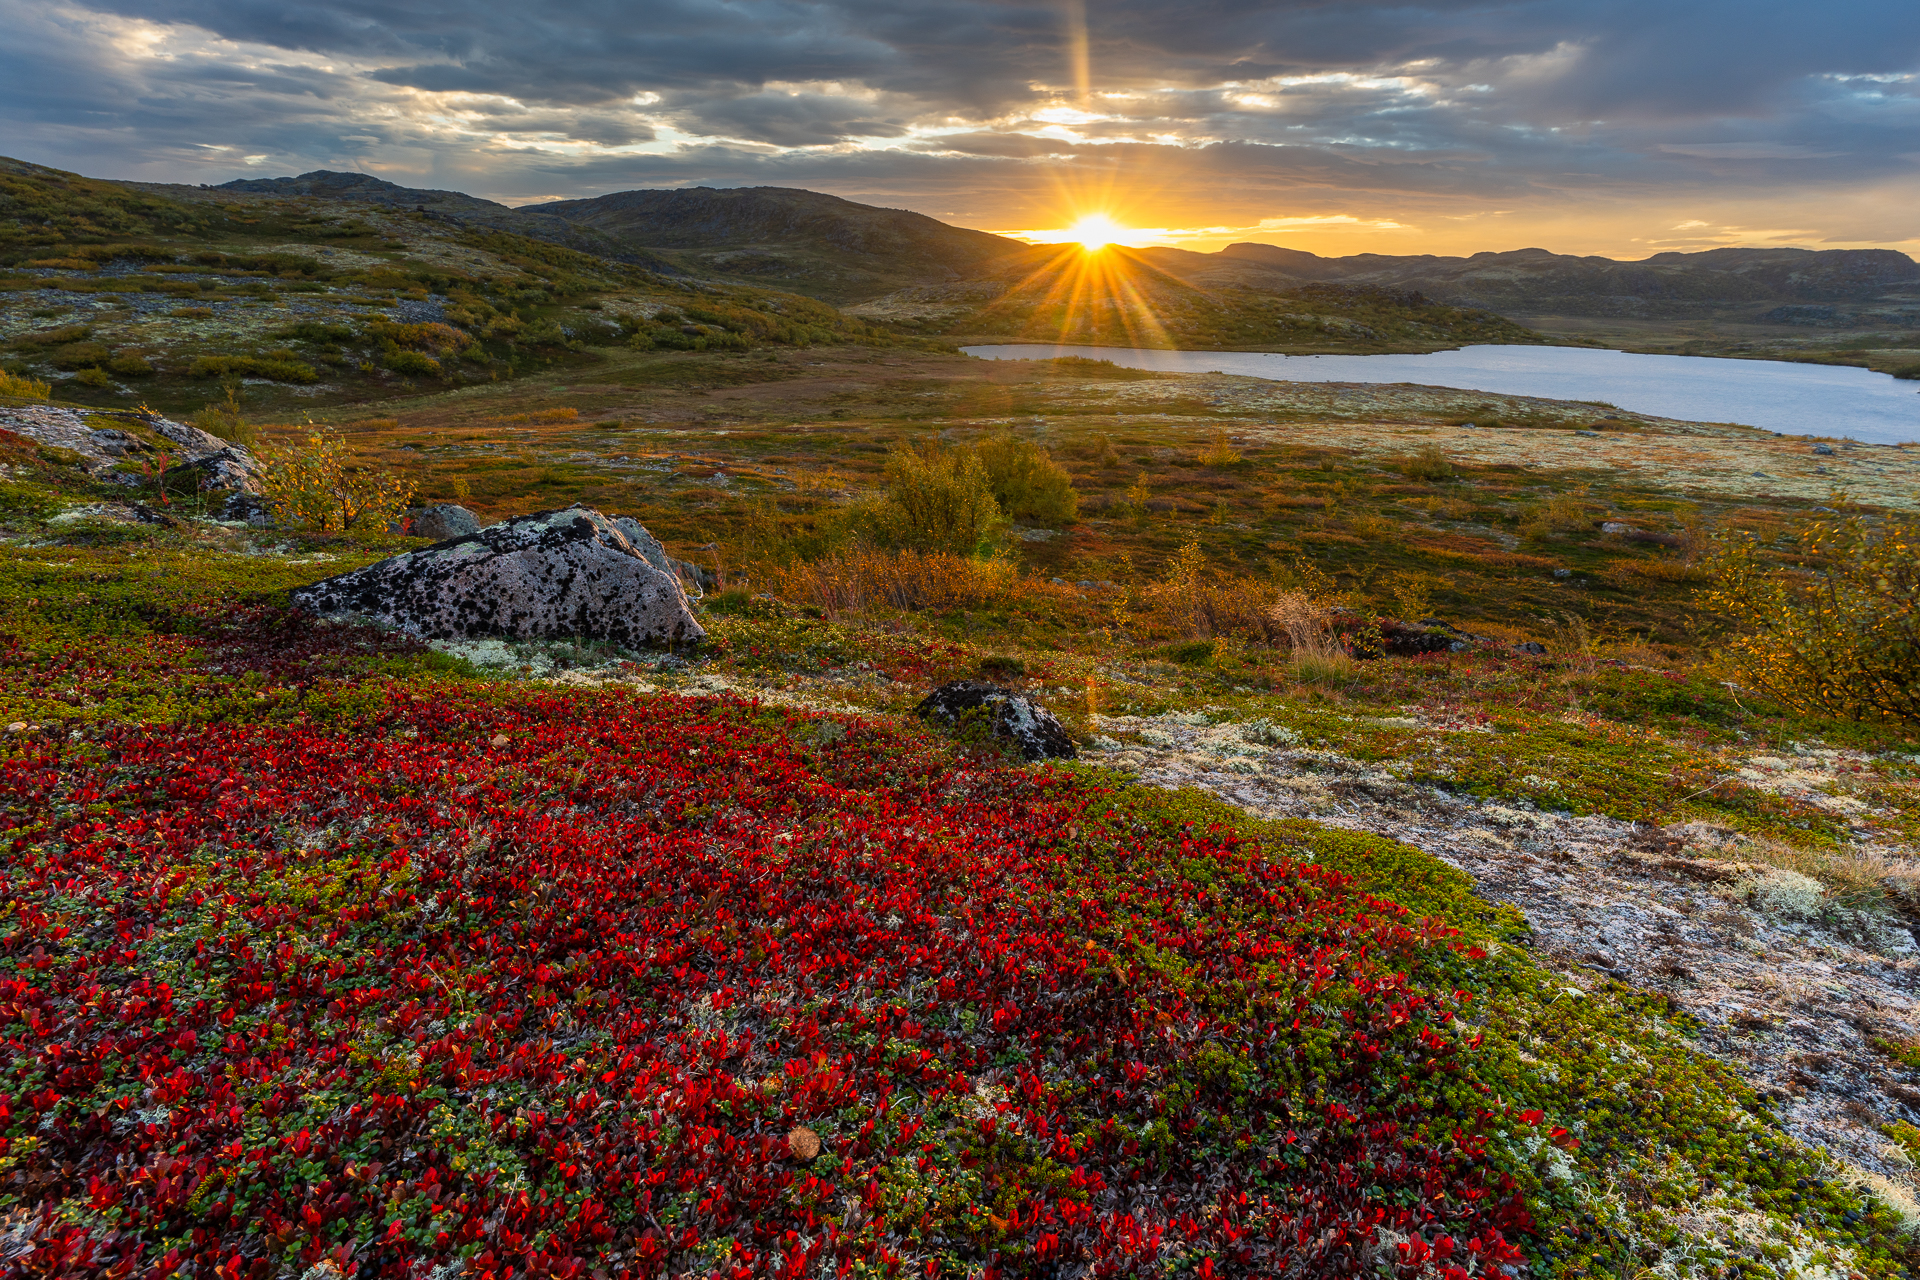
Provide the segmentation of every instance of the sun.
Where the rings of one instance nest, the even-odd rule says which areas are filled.
[[[1079,243],[1085,251],[1094,252],[1101,250],[1125,235],[1126,229],[1104,213],[1090,213],[1079,218],[1068,230],[1069,237]]]

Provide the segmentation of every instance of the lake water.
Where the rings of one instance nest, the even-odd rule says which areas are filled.
[[[1640,354],[1584,348],[1484,345],[1420,355],[1291,355],[1017,344],[964,347],[969,354],[992,359],[1038,359],[1066,355],[1108,360],[1122,366],[1173,372],[1222,372],[1282,381],[1414,384],[1573,401],[1606,400],[1623,410],[1680,420],[1739,423],[1789,435],[1833,436],[1886,444],[1920,441],[1920,384],[1859,368],[1772,361]]]

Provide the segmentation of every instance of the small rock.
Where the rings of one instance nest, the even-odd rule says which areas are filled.
[[[1560,568],[1552,571],[1552,577],[1563,580],[1570,579],[1573,575],[1573,570],[1566,568]]]
[[[490,746],[497,749],[509,745],[510,740],[506,734],[496,734],[490,741]]]
[[[1622,522],[1612,521],[1602,523],[1601,530],[1602,534],[1623,535],[1636,532],[1633,526]]]
[[[1534,641],[1516,643],[1513,647],[1518,652],[1535,656],[1544,656],[1547,652],[1546,648],[1538,642]]]
[[[1811,452],[1817,455],[1827,456],[1831,456],[1835,453],[1833,449],[1830,445],[1822,444],[1817,444],[1812,447]]]
[[[464,506],[442,503],[409,509],[403,516],[406,533],[410,536],[424,538],[436,543],[479,533],[481,526],[475,514]],[[389,532],[400,532],[396,526]]]
[[[1601,434],[1597,431],[1581,429],[1575,432],[1576,436],[1587,437],[1597,437]]]
[[[1053,758],[1075,758],[1078,752],[1070,736],[1050,712],[1034,700],[1003,687],[976,680],[953,681],[932,691],[914,710],[915,716],[954,725],[969,713],[983,713],[991,736],[1017,744],[1025,761]]]

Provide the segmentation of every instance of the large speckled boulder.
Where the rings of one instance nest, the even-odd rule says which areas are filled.
[[[706,635],[691,613],[687,597],[660,544],[640,525],[577,506],[513,519],[296,590],[295,605],[324,616],[359,615],[429,638],[592,638],[630,645],[695,642]]]

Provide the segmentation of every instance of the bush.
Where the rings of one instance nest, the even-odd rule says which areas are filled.
[[[320,532],[341,533],[356,530],[382,532],[409,507],[416,486],[387,472],[376,472],[355,464],[344,438],[337,433],[315,432],[299,444],[260,450],[264,502],[280,525]]]
[[[102,369],[95,367],[88,367],[80,371],[75,378],[76,383],[83,386],[98,388],[110,386],[112,381],[109,375]]]
[[[997,504],[1007,516],[1053,527],[1071,522],[1078,513],[1078,498],[1067,472],[1038,444],[1004,433],[979,445],[976,450]]]
[[[1403,460],[1400,464],[1401,471],[1410,478],[1428,481],[1440,481],[1452,479],[1455,473],[1454,466],[1437,444],[1428,444],[1410,457]]]
[[[968,555],[983,549],[1006,524],[986,469],[977,451],[928,449],[924,454],[902,445],[891,453],[887,465],[888,497],[876,514],[877,533],[886,541],[906,549]]]
[[[1744,682],[1797,712],[1851,720],[1920,723],[1920,523],[1909,519],[1877,525],[1857,516],[1813,521],[1788,536],[1793,550],[1824,570],[1763,567],[1752,535],[1721,538],[1705,565],[1715,580],[1702,599],[1733,622],[1734,634],[1720,654]]]
[[[1234,447],[1224,431],[1215,431],[1212,435],[1209,445],[1198,454],[1198,461],[1204,465],[1212,467],[1223,467],[1235,465],[1243,461],[1244,457],[1240,451]]]
[[[45,400],[51,396],[51,387],[47,382],[0,370],[0,396]]]
[[[50,358],[54,368],[67,371],[96,367],[109,360],[109,350],[105,345],[95,342],[78,342],[55,350]]]
[[[151,376],[155,371],[150,362],[140,356],[128,354],[114,357],[107,364],[108,370],[121,376],[130,377]]]
[[[192,425],[220,439],[242,446],[252,446],[258,439],[258,431],[244,418],[235,390],[230,386],[223,404],[208,404],[192,417]]]
[[[407,376],[438,376],[441,372],[441,365],[439,361],[420,352],[408,350],[396,350],[385,357],[381,363],[389,370]]]
[[[189,375],[198,378],[229,377],[255,377],[273,381],[308,384],[318,381],[318,373],[310,364],[292,359],[243,356],[202,356],[196,358],[189,367]]]

